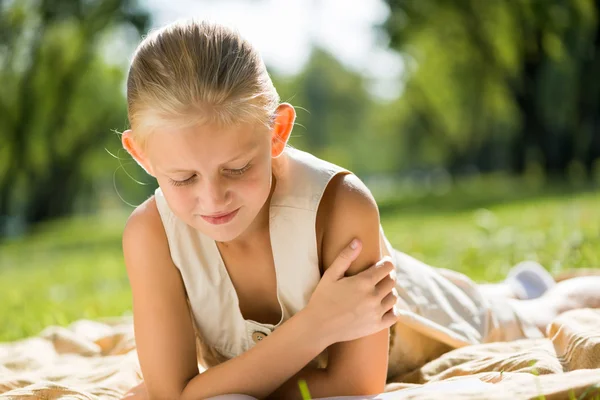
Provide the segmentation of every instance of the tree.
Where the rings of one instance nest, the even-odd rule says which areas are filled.
[[[410,72],[400,106],[412,109],[402,124],[412,138],[436,137],[440,146],[446,148],[444,162],[455,169],[466,164],[473,164],[485,169],[508,168],[517,173],[523,172],[529,162],[537,162],[550,174],[564,176],[572,162],[581,162],[589,171],[600,156],[600,56],[600,0],[520,0],[498,1],[460,0],[386,0],[391,12],[382,27],[389,37],[391,46],[413,61],[415,68]]]
[[[327,160],[337,163],[358,173],[367,173],[391,168],[390,153],[385,141],[372,139],[381,139],[380,132],[376,129],[379,110],[367,90],[365,79],[362,75],[347,68],[332,55],[318,47],[314,47],[306,67],[296,76],[290,78],[274,77],[274,83],[278,90],[283,101],[288,101],[297,107],[297,123],[292,134],[291,144],[300,148],[311,152]]]
[[[0,2],[0,85],[3,89],[0,93],[0,217],[20,217],[27,225],[67,214],[73,210],[77,196],[86,191],[90,193],[92,184],[89,163],[109,139],[111,130],[126,125],[126,109],[122,86],[124,75],[122,66],[110,64],[105,55],[104,39],[117,28],[131,27],[140,35],[147,30],[150,15],[138,9],[134,0],[42,0],[38,2]],[[111,54],[122,60],[124,55]]]

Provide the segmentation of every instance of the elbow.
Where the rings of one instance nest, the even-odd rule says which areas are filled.
[[[191,383],[198,374],[196,371],[196,375],[191,376],[181,379],[170,379],[164,376],[150,379],[145,379],[137,386],[129,391],[127,394],[133,394],[135,399],[139,398],[149,400],[170,400],[195,399],[206,397],[209,397],[198,393],[190,394]],[[123,399],[126,400],[127,396]]]
[[[180,400],[184,399],[184,396],[183,391],[172,391],[154,392],[150,392],[149,390],[147,398],[149,400]]]
[[[181,400],[185,398],[190,398],[189,395],[184,395],[185,387],[175,387],[166,388],[164,387],[159,389],[155,388],[147,388],[146,396],[141,398],[151,400]]]
[[[125,400],[132,398],[137,399],[151,400],[174,399],[172,400],[178,399],[177,400],[181,399],[181,391],[174,388],[169,388],[161,387],[159,388],[149,385],[146,379],[139,384],[128,391],[123,395],[122,399]]]
[[[180,400],[188,400],[200,398],[197,394],[192,396],[189,383],[191,380],[185,384],[173,399]]]

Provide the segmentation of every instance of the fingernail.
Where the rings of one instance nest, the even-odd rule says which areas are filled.
[[[359,243],[358,239],[355,239],[351,242],[350,247],[352,249],[356,249],[358,247]]]

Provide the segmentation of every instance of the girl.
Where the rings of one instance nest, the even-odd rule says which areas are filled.
[[[542,336],[541,330],[561,310],[583,305],[583,296],[570,296],[571,303],[556,301],[557,296],[543,296],[535,300],[515,300],[489,296],[462,274],[430,267],[393,249],[381,230],[376,202],[364,184],[348,171],[286,145],[296,117],[293,106],[281,102],[257,51],[233,30],[207,22],[185,21],[172,24],[149,34],[135,51],[127,81],[128,112],[131,128],[122,134],[122,145],[159,184],[154,196],[138,207],[129,218],[123,236],[124,257],[132,290],[136,344],[144,382],[129,393],[133,397],[195,399],[241,392],[258,398],[300,398],[298,380],[305,379],[313,397],[383,393],[386,380],[408,371],[453,348],[475,343]]]

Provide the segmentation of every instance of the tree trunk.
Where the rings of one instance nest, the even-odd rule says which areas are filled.
[[[538,138],[544,136],[544,128],[539,118],[536,106],[536,97],[538,83],[537,79],[543,60],[541,52],[541,31],[536,30],[534,34],[535,46],[532,48],[525,48],[525,53],[523,57],[523,65],[520,85],[517,84],[513,85],[513,95],[521,114],[521,128],[512,141],[511,146],[511,170],[517,174],[523,174],[527,165],[529,151],[534,149],[539,142]]]

